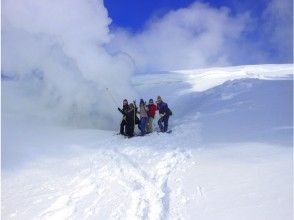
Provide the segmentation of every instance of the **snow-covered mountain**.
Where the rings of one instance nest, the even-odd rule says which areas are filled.
[[[129,139],[116,135],[117,131],[60,127],[32,122],[31,119],[20,118],[9,112],[2,111],[2,219],[9,219],[199,219],[203,220],[224,219],[256,219],[260,220],[291,219],[293,213],[292,180],[293,110],[293,64],[287,65],[262,65],[175,71],[134,76],[132,80],[133,86],[141,98],[147,99],[160,95],[169,105],[173,112],[170,122],[171,134],[155,133],[141,137]]]

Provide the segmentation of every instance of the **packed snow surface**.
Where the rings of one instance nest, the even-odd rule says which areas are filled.
[[[293,133],[293,65],[258,65],[196,70],[186,70],[135,76],[132,83],[141,98],[147,99],[161,95],[173,112],[170,121],[171,134],[159,133],[155,132],[145,136],[128,139],[116,134],[118,132],[93,129],[81,129],[40,124],[7,112],[2,113],[2,219],[174,219],[229,220],[241,219],[272,220],[292,220],[293,210],[292,186],[293,160],[292,156]],[[11,82],[2,81],[5,90],[5,83]]]

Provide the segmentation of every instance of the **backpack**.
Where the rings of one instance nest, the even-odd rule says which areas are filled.
[[[172,112],[169,107],[168,109],[167,107],[167,114],[170,116],[172,116],[173,113]]]

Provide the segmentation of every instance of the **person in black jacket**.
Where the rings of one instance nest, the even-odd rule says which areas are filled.
[[[124,115],[126,127],[125,125],[125,135],[129,137],[129,138],[134,136],[134,131],[136,116],[136,111],[135,107],[133,103],[131,103],[126,111],[121,111],[123,110],[119,109],[122,114]]]
[[[126,128],[126,134],[129,138],[134,136],[134,132],[136,116],[136,111],[135,107],[133,103],[132,103],[128,106],[130,107],[128,111],[127,110],[126,119],[127,123]]]
[[[122,109],[118,108],[118,109],[123,115],[123,116],[120,126],[120,133],[121,135],[125,135],[126,133],[125,128],[127,124],[126,117],[125,113],[126,115],[126,113],[129,109],[129,107],[127,99],[124,99],[123,102],[123,107]]]

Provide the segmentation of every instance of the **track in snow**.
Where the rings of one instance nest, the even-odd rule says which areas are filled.
[[[108,212],[108,217],[119,219],[165,219],[169,216],[170,196],[171,190],[168,185],[169,176],[171,172],[176,169],[178,164],[188,158],[188,153],[177,150],[166,151],[152,157],[147,162],[148,166],[141,164],[139,156],[147,153],[140,149],[136,149],[135,154],[129,155],[130,151],[124,152],[116,148],[117,149],[107,150],[98,153],[107,157],[108,162],[101,165],[98,159],[93,159],[90,167],[81,171],[79,176],[66,186],[64,192],[60,194],[50,206],[39,214],[38,218],[45,219],[69,219],[73,218],[90,219],[96,217],[101,217],[101,209],[104,204],[110,203],[114,206],[110,214]],[[122,191],[119,195],[125,195],[127,203],[116,204],[115,201],[108,200],[108,195],[114,191],[114,187]]]

